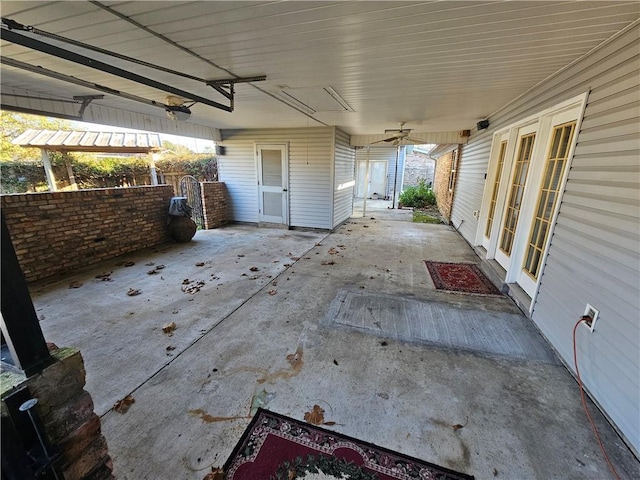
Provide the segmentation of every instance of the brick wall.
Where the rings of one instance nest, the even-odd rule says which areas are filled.
[[[166,185],[123,188],[93,189],[89,190],[2,195],[1,205],[21,267],[27,280],[32,281],[52,276],[96,263],[129,252],[170,241],[167,226],[169,200],[173,195],[173,187]]]
[[[228,219],[227,208],[228,204],[227,197],[227,191],[224,182],[201,182],[201,188],[202,194],[205,229],[213,229],[227,223]]]
[[[448,223],[450,220],[453,196],[453,192],[449,192],[449,182],[453,157],[453,151],[451,151],[438,158],[436,167],[434,185],[434,192],[436,196],[438,210]]]
[[[433,184],[434,180],[434,175],[435,161],[433,160],[426,154],[415,151],[406,154],[403,187],[410,186],[417,186],[420,179],[424,179],[428,185]]]
[[[62,456],[58,464],[66,480],[115,480],[112,474],[112,464],[105,438],[101,433],[101,420],[94,412],[92,399],[89,393],[83,389],[85,384],[85,370],[83,360],[79,350],[71,348],[63,348],[51,352],[55,362],[40,373],[25,379],[23,375],[9,371],[2,371],[2,417],[9,416],[9,410],[4,400],[9,395],[26,386],[33,397],[39,399],[35,409],[40,419],[48,441],[61,451]]]

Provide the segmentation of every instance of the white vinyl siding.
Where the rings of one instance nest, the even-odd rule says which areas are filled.
[[[332,228],[332,213],[333,190],[331,185],[333,128],[329,127],[313,128],[237,130],[224,130],[222,133],[223,141],[219,143],[225,147],[225,155],[219,157],[220,179],[227,185],[231,206],[231,217],[232,221],[251,222],[258,222],[258,206],[256,169],[254,145],[265,144],[289,144],[289,219],[291,227],[306,227],[328,229]]]
[[[576,96],[590,91],[564,193],[560,198],[560,205],[531,318],[573,371],[572,328],[584,311],[587,302],[601,311],[593,334],[581,327],[578,331],[577,348],[581,375],[586,388],[623,435],[636,454],[640,451],[640,325],[638,318],[640,308],[640,121],[640,29],[637,23],[588,55],[537,86],[491,117],[489,129],[474,134],[462,152],[452,216],[455,226],[461,223],[460,232],[471,243],[476,243],[478,224],[472,212],[480,208],[493,132]]]
[[[332,227],[334,228],[350,217],[353,211],[353,200],[355,184],[355,149],[349,145],[349,136],[336,128],[335,133],[334,162],[334,198],[333,221]],[[342,186],[353,182],[353,185],[348,187]]]

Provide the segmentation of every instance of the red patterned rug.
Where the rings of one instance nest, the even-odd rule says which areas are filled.
[[[412,479],[435,480],[469,480],[475,477],[453,471],[370,444],[311,424],[286,417],[263,409],[259,409],[223,468],[225,480],[297,480],[312,479],[362,480]]]
[[[501,295],[501,293],[496,287],[482,272],[476,264],[439,262],[424,261],[434,283],[436,289],[469,294],[490,295]]]

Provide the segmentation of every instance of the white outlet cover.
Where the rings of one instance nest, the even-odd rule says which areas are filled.
[[[598,318],[600,312],[594,307],[590,304],[587,304],[585,308],[584,315],[592,318],[592,321],[590,326],[586,324],[585,324],[590,330],[592,332],[594,331],[595,325]]]

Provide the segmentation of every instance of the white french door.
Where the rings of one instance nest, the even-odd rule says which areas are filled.
[[[537,292],[561,199],[564,190],[586,96],[581,96],[538,115],[495,135],[483,200],[482,220],[479,224],[476,240],[487,250],[487,258],[494,258],[506,271],[504,282],[516,283],[533,299]]]
[[[258,173],[259,217],[260,222],[265,222],[283,224],[288,224],[288,204],[287,145],[256,145]]]
[[[512,171],[506,193],[506,203],[502,215],[502,220],[495,255],[496,261],[509,272],[510,267],[512,250],[516,239],[516,232],[519,223],[521,210],[528,178],[529,169],[534,151],[536,136],[539,124],[537,123],[520,128],[518,132],[518,143],[512,163]]]

